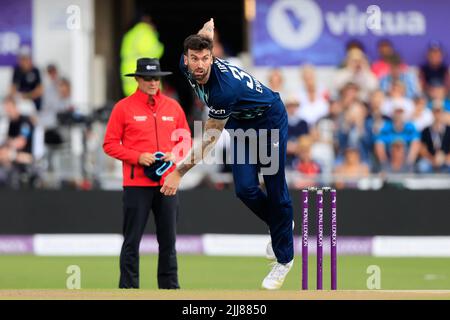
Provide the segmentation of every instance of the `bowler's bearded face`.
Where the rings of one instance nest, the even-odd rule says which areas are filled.
[[[184,56],[184,61],[189,71],[197,82],[206,82],[209,76],[213,59],[212,53],[209,49],[204,49],[200,51],[197,51],[189,49],[187,56]]]

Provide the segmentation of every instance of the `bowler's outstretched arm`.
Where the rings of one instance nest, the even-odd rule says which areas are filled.
[[[188,157],[183,162],[179,164],[177,168],[165,178],[165,182],[160,191],[166,195],[175,195],[182,177],[192,168],[198,163],[213,149],[225,126],[227,119],[222,120],[210,118],[205,122],[203,138],[201,144],[196,145],[192,148]]]

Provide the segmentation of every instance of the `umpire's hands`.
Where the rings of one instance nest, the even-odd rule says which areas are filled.
[[[161,189],[160,188],[160,192],[167,196],[171,196],[175,195],[179,186],[181,180],[181,176],[179,172],[175,169],[174,171],[167,175],[167,176],[164,181],[164,183]]]
[[[163,161],[167,162],[172,161],[174,163],[176,162],[176,158],[174,154],[170,152],[166,153],[161,159]]]
[[[139,157],[138,163],[143,166],[149,166],[153,164],[156,160],[156,158],[154,154],[148,153],[142,153]]]

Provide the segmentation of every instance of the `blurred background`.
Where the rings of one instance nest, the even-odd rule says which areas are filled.
[[[136,89],[133,79],[126,81],[122,74],[134,71],[137,56],[159,56],[163,67],[174,72],[163,85],[164,92],[180,101],[192,126],[195,120],[204,120],[207,113],[204,107],[193,95],[177,66],[185,36],[196,32],[209,17],[215,17],[216,31],[215,55],[241,66],[281,95],[289,114],[288,178],[292,188],[314,185],[335,185],[339,188],[378,189],[389,183],[400,184],[408,188],[449,188],[447,176],[450,167],[448,126],[450,109],[447,53],[449,42],[437,21],[448,4],[436,1],[430,6],[423,6],[420,1],[391,4],[378,2],[379,11],[367,11],[372,2],[338,1],[331,6],[324,1],[195,1],[191,3],[131,1],[78,1],[25,0],[12,3],[2,1],[2,22],[0,26],[0,95],[2,99],[0,140],[1,146],[0,184],[4,187],[38,189],[121,189],[121,164],[105,156],[100,148],[106,121],[114,104]],[[229,185],[228,173],[230,168],[226,164],[200,168],[185,182],[187,188],[203,185],[219,188]],[[26,143],[16,141],[16,151],[22,151],[16,161],[8,160],[8,145],[12,145],[9,127],[14,110],[30,120]],[[226,140],[218,148],[227,148]],[[381,19],[377,25],[377,13]]]
[[[0,0],[0,253],[50,255],[118,254],[120,247],[122,164],[106,156],[101,149],[105,127],[114,104],[136,88],[121,75],[134,71],[136,59],[143,56],[160,58],[163,69],[174,71],[173,75],[164,79],[162,91],[180,102],[192,127],[195,120],[206,120],[207,109],[195,96],[177,68],[184,38],[198,31],[209,18],[214,17],[216,29],[214,55],[239,66],[281,95],[289,115],[289,132],[287,178],[299,222],[299,189],[309,186],[332,186],[338,188],[338,233],[342,238],[341,254],[403,256],[450,256],[449,204],[450,176],[450,80],[448,67],[450,42],[445,25],[450,2],[434,0],[362,1],[344,0],[200,0],[182,1],[104,0]],[[263,255],[268,230],[235,198],[230,170],[225,156],[212,165],[199,165],[185,177],[180,195],[179,252],[221,255]],[[158,252],[154,236],[148,235],[140,247],[145,254]],[[243,246],[236,246],[236,235],[256,235]],[[227,136],[225,132],[217,149],[227,150]],[[154,227],[149,223],[147,234],[153,233]]]

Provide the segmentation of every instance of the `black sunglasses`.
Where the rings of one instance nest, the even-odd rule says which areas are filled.
[[[140,79],[141,77],[144,81],[148,82],[153,80],[156,81],[160,81],[161,79],[161,77],[157,76],[141,76]]]

